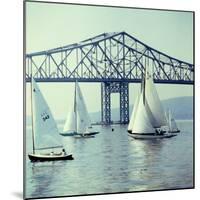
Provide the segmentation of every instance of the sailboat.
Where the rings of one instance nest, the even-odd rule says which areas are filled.
[[[72,160],[73,158],[71,154],[67,155],[64,148],[62,144],[61,137],[58,130],[56,123],[50,110],[37,84],[34,79],[35,78],[32,78],[31,87],[31,100],[32,122],[32,136],[33,152],[27,155],[31,161],[45,161],[66,160]],[[53,152],[58,150],[59,148],[59,152],[55,153]]]
[[[75,85],[74,98],[73,104],[69,113],[68,114],[64,128],[62,133],[59,133],[63,136],[75,136],[76,138],[83,137],[94,137],[94,135],[100,133],[97,131],[93,130],[93,127],[91,126],[91,122],[87,109],[81,90],[79,85],[77,81],[76,81]]]
[[[168,118],[167,118],[169,130],[167,131],[170,133],[177,133],[181,131],[179,130],[175,121],[175,120],[172,115],[171,110],[169,110],[168,113]]]
[[[167,138],[172,137],[177,135],[175,134],[169,134],[161,128],[167,124],[165,116],[164,111],[154,84],[153,79],[148,70],[147,68],[146,70],[143,79],[142,78],[141,88],[137,97],[136,100],[128,127],[128,131],[130,136],[136,139],[152,139]]]

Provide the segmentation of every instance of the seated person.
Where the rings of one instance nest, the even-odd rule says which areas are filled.
[[[62,150],[62,155],[66,155],[66,152],[64,148]]]

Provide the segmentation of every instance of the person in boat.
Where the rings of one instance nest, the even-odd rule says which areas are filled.
[[[65,157],[66,153],[66,152],[64,148],[62,150],[62,155],[64,155]]]
[[[53,150],[50,154],[52,157],[54,154]]]

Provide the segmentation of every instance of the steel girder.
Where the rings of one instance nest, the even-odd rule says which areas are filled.
[[[125,124],[129,123],[129,90],[128,83],[124,83],[126,82],[120,84],[120,123]]]
[[[101,83],[101,120],[103,124],[110,124],[111,122],[111,94],[110,96],[111,92],[110,83],[108,83],[104,82],[106,83]]]
[[[125,32],[120,32],[118,33],[105,33],[81,42],[45,51],[27,54],[26,57],[26,81],[30,81],[31,74],[35,77],[37,81],[54,82],[67,82],[75,80],[89,82],[98,82],[111,81],[140,82],[144,68],[148,66],[153,75],[155,83],[170,83],[193,84],[194,65],[169,56],[147,45]]]

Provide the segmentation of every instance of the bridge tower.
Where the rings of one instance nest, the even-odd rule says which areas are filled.
[[[127,124],[129,121],[129,92],[128,83],[126,82],[104,82],[102,83],[101,84],[101,117],[102,123],[106,124],[110,124],[111,122],[111,93],[119,93],[120,99],[120,123],[123,124]]]

